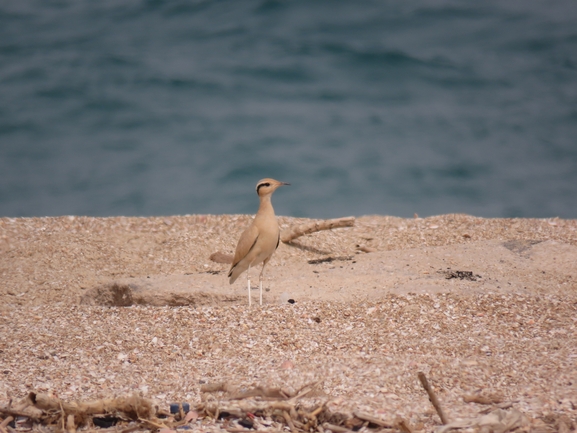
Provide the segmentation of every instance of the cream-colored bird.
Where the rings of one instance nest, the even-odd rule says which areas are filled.
[[[251,224],[242,234],[237,245],[232,265],[228,275],[230,284],[234,283],[237,278],[245,271],[247,271],[247,278],[249,307],[251,304],[251,290],[249,272],[251,268],[263,262],[263,266],[259,276],[260,298],[260,305],[262,305],[263,279],[264,268],[272,256],[279,244],[280,238],[280,232],[271,201],[271,197],[275,190],[281,186],[290,184],[267,178],[259,181],[256,186],[256,191],[260,200],[260,205],[255,217]]]

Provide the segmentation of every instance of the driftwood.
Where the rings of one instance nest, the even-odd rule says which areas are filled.
[[[355,217],[344,217],[342,218],[323,220],[319,220],[287,228],[281,231],[280,236],[280,240],[285,243],[289,243],[299,237],[319,231],[345,227],[352,227],[355,223]],[[209,256],[210,260],[217,263],[227,264],[231,264],[233,260],[233,255],[217,251]],[[374,248],[358,245],[357,250],[365,252],[372,252],[376,251]]]
[[[257,386],[251,389],[239,388],[224,381],[201,386],[202,401],[185,415],[180,403],[179,413],[170,414],[152,405],[150,401],[135,395],[129,397],[82,402],[68,402],[43,394],[31,393],[17,405],[0,408],[0,433],[16,433],[15,429],[8,425],[16,418],[24,419],[33,431],[57,431],[61,433],[78,433],[80,426],[87,425],[90,432],[104,432],[131,433],[138,430],[147,432],[176,433],[176,428],[192,422],[201,422],[193,429],[210,430],[216,424],[223,430],[232,433],[241,433],[248,428],[257,431],[286,432],[288,428],[293,433],[351,433],[360,429],[376,433],[412,433],[413,429],[405,419],[398,417],[393,421],[385,421],[365,412],[354,411],[350,415],[330,411],[332,401],[322,391],[320,382],[310,383],[295,391]],[[518,410],[497,409],[475,418],[455,421],[444,425],[437,432],[442,433],[465,428],[482,428],[505,433],[527,428],[531,421]],[[419,378],[443,422],[447,421],[438,401],[424,374],[419,372]],[[574,431],[575,423],[565,416],[555,420],[556,431]],[[113,420],[117,425],[113,428],[94,429],[91,425],[91,420],[97,427],[96,418]]]
[[[348,433],[352,431],[345,427],[340,426],[332,424],[331,424],[327,422],[322,425],[324,429],[326,429],[330,430],[335,433]]]
[[[344,227],[352,227],[355,223],[355,217],[343,217],[343,218],[315,221],[308,223],[297,225],[283,230],[280,235],[281,242],[288,243],[301,236],[310,234],[318,231],[327,230]]]
[[[351,433],[358,430],[363,426],[370,430],[375,430],[379,433],[413,433],[407,421],[399,417],[393,422],[388,422],[367,413],[353,410],[352,415],[333,413],[328,408],[330,401],[320,388],[320,382],[313,382],[291,393],[281,388],[267,388],[258,386],[240,393],[233,387],[224,382],[219,383],[203,385],[202,390],[207,394],[219,394],[208,398],[203,398],[204,402],[196,406],[195,410],[206,417],[217,419],[224,417],[240,420],[252,419],[254,430],[261,431],[259,426],[262,419],[272,420],[275,425],[272,431],[281,431],[287,428],[293,433],[313,432],[324,433],[329,431],[333,433]],[[223,427],[230,433],[239,433],[243,431],[235,427]],[[275,402],[266,398],[273,393],[277,393]],[[306,408],[312,401],[314,406]],[[283,400],[281,395],[288,395]],[[306,398],[311,400],[302,401]],[[271,428],[269,424],[264,425]]]
[[[35,407],[31,397],[35,393],[30,393],[27,397],[16,403],[14,407],[0,408],[0,415],[2,415],[14,418],[19,417],[25,417],[35,422],[38,422],[43,414],[43,411]]]
[[[218,398],[203,398],[204,402],[196,406],[195,410],[206,417],[219,419],[224,415],[240,420],[251,418],[255,424],[254,428],[258,430],[258,425],[263,418],[273,420],[277,427],[275,431],[283,430],[283,426],[289,428],[294,433],[317,431],[327,428],[336,433],[348,432],[351,430],[342,424],[347,420],[346,416],[332,414],[328,409],[326,398],[324,402],[307,409],[302,402],[302,398],[316,398],[322,395],[326,397],[320,388],[320,382],[312,382],[293,392],[279,388],[268,388],[259,386],[239,392],[235,388],[224,383],[208,384],[203,386],[202,391],[210,394],[219,393]],[[235,433],[237,428],[225,428],[231,433]]]
[[[394,426],[390,423],[388,423],[384,421],[363,412],[357,411],[353,411],[353,415],[362,420],[378,426],[384,428],[391,428]]]
[[[319,259],[314,259],[308,260],[308,264],[312,264],[314,265],[324,263],[329,263],[335,261],[349,261],[353,259],[353,256],[348,256],[334,257],[330,256],[332,257],[327,257]]]
[[[42,411],[39,411],[39,413],[32,413],[32,411],[28,410],[19,410],[19,411],[8,409],[0,408],[0,414],[13,418],[16,417],[25,417],[30,418],[33,420],[37,420],[41,418],[38,418],[42,415]]]
[[[306,385],[295,391],[290,391],[283,388],[270,388],[259,386],[239,392],[235,388],[224,383],[208,384],[201,389],[211,394],[218,393],[219,397],[203,398],[204,402],[194,409],[200,414],[218,419],[222,414],[239,419],[245,419],[254,417],[272,419],[278,430],[288,427],[291,432],[297,433],[330,430],[334,433],[351,432],[350,425],[362,425],[362,421],[354,417],[331,413],[327,406],[328,398],[321,388],[321,383],[317,381]],[[313,400],[316,404],[309,408],[302,402],[304,398]],[[231,433],[237,430],[226,428]],[[254,420],[256,425],[261,421]],[[258,430],[257,426],[253,427]]]
[[[470,429],[475,428],[475,431],[488,432],[499,432],[528,431],[527,428],[530,424],[529,419],[521,412],[515,409],[508,411],[497,409],[485,415],[470,419],[459,419],[443,426],[436,431],[439,433],[444,433],[460,429]],[[544,429],[539,431],[563,431],[562,428],[565,427],[567,432],[571,431],[571,422],[565,423],[563,419],[559,419],[555,430]],[[532,428],[531,431],[537,431]]]
[[[216,383],[204,384],[200,387],[200,391],[204,393],[225,392],[231,392],[232,390],[230,386],[225,382],[214,382]]]
[[[136,395],[124,398],[106,399],[83,402],[66,402],[54,397],[44,394],[31,392],[27,397],[17,404],[15,408],[0,408],[0,416],[7,417],[0,424],[0,433],[12,432],[8,425],[15,417],[26,418],[32,423],[57,427],[60,432],[76,433],[79,426],[88,425],[95,416],[111,416],[128,422],[137,421],[150,424],[156,418],[157,412],[153,407],[151,402]]]
[[[104,399],[85,402],[74,402],[70,403],[64,402],[59,399],[43,394],[36,394],[32,393],[32,400],[36,408],[46,411],[59,411],[79,417],[85,417],[89,415],[104,414],[114,414],[119,413],[130,419],[149,418],[153,415],[153,408],[150,401],[135,395],[129,397],[110,399]]]
[[[2,433],[6,433],[6,429],[9,424],[13,421],[14,421],[14,417],[13,416],[9,416],[3,420],[0,424],[0,432]]]
[[[320,390],[320,382],[315,382],[305,385],[294,393],[286,389],[275,387],[268,387],[258,386],[247,390],[239,391],[236,387],[232,386],[226,382],[214,382],[216,383],[203,384],[200,389],[201,393],[224,393],[227,400],[239,400],[251,398],[257,398],[260,400],[288,400],[293,402],[304,397],[324,395]]]
[[[256,397],[262,400],[285,400],[294,396],[289,392],[291,391],[276,387],[264,387],[260,386],[250,389],[241,391],[225,382],[214,382],[216,383],[203,384],[199,390],[203,393],[213,393],[222,392],[228,395],[228,400],[238,400]]]
[[[444,425],[448,424],[448,420],[445,415],[437,398],[433,390],[430,386],[424,373],[419,371],[418,376],[420,381],[423,387],[426,391],[432,404],[440,417],[441,421]]]
[[[479,404],[486,405],[498,404],[503,402],[503,397],[499,395],[487,395],[485,396],[472,394],[474,395],[463,395],[463,401],[467,403],[475,403]]]

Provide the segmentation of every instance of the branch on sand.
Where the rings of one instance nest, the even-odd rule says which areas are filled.
[[[448,424],[448,420],[444,413],[438,400],[432,388],[429,384],[425,375],[423,372],[418,372],[418,377],[423,387],[426,391],[429,397],[431,403],[437,412],[441,421],[444,425]]]
[[[296,225],[282,230],[280,234],[280,240],[284,243],[290,243],[294,240],[302,236],[311,234],[319,231],[328,230],[336,228],[351,227],[355,225],[355,217],[345,217],[333,219],[312,221],[312,222]],[[219,263],[228,264],[232,263],[233,257],[232,255],[218,251],[210,255],[209,259],[214,262]],[[362,251],[369,252],[368,250],[362,248],[358,248]]]
[[[308,223],[297,225],[283,230],[280,235],[281,242],[288,243],[301,236],[324,230],[328,230],[336,228],[351,227],[355,225],[355,217],[345,217],[341,218],[333,219],[315,221]]]

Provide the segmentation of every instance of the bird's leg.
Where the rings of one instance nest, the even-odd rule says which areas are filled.
[[[259,280],[260,296],[260,305],[262,305],[263,291],[263,278],[264,268],[268,260],[266,260],[263,262],[263,266],[261,272],[259,276]]]
[[[262,271],[259,277],[259,282],[260,294],[259,303],[262,307],[263,289],[263,278]]]
[[[251,305],[251,289],[249,273],[250,269],[250,265],[247,270],[247,278],[248,294],[249,308]]]

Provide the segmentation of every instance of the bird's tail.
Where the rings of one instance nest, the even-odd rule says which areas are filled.
[[[242,261],[235,265],[231,268],[228,275],[230,284],[233,284],[236,280],[244,271],[248,269],[248,266],[243,264]]]

